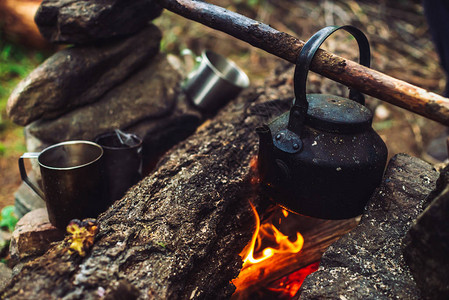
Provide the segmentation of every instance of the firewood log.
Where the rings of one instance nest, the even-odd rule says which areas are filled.
[[[113,295],[119,290],[135,294],[135,290],[143,298],[185,299],[190,298],[228,298],[235,290],[230,281],[238,275],[242,265],[239,254],[251,238],[254,228],[250,198],[256,206],[260,203],[256,186],[252,182],[254,171],[249,162],[257,155],[258,138],[253,130],[273,115],[290,107],[293,94],[291,83],[292,73],[279,72],[262,87],[252,87],[223,109],[218,115],[201,126],[194,135],[171,150],[163,157],[154,173],[145,178],[98,218],[99,229],[94,244],[85,257],[69,253],[67,239],[57,244],[41,257],[25,265],[21,271],[1,293],[2,298],[35,298],[46,299],[52,297],[90,298],[100,295]]]

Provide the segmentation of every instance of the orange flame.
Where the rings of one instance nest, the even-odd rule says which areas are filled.
[[[297,231],[295,241],[290,240],[288,235],[283,234],[273,223],[273,218],[270,218],[269,221],[260,224],[260,218],[253,204],[249,201],[254,214],[256,227],[251,240],[240,254],[243,260],[243,266],[239,276],[231,282],[238,288],[231,299],[247,299],[251,292],[246,292],[244,288],[250,286],[252,282],[259,280],[264,273],[268,271],[267,266],[270,262],[269,259],[275,256],[289,255],[300,252],[303,246],[304,242],[303,236]],[[290,288],[294,284],[286,284],[282,283],[271,287],[274,292],[285,294],[291,294]],[[257,175],[257,156],[250,161],[250,166],[256,175],[251,179],[251,184],[256,185],[260,183],[260,179]],[[284,218],[288,217],[289,212],[283,209],[282,212]],[[278,224],[282,223],[283,218],[280,216]],[[284,291],[277,291],[278,287],[280,290],[284,289]],[[265,263],[260,263],[266,260],[269,260]]]
[[[243,269],[250,266],[261,262],[273,256],[288,253],[297,253],[302,249],[304,241],[302,236],[298,231],[296,234],[296,240],[292,242],[288,239],[290,238],[281,232],[271,223],[260,224],[260,218],[253,204],[250,202],[256,221],[256,229],[249,244],[244,249],[240,254],[243,259]],[[265,247],[261,252],[260,249],[262,246],[262,240],[268,241],[275,246],[271,247]],[[288,215],[287,211],[283,210],[284,217]],[[258,253],[257,257],[254,256],[257,251]]]

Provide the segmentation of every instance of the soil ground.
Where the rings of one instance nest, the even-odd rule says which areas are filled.
[[[216,0],[209,1],[270,25],[277,29],[306,40],[315,32],[326,25],[339,25],[352,24],[364,31],[370,40],[372,52],[372,68],[397,78],[437,93],[442,93],[445,81],[444,74],[439,65],[427,27],[420,1],[360,1],[342,0],[328,1],[304,0],[300,1],[288,0]],[[161,47],[164,52],[179,55],[183,49],[187,48],[198,54],[204,49],[210,49],[232,59],[247,72],[253,84],[263,84],[264,79],[282,60],[227,35],[166,11],[154,22],[162,29],[164,37]],[[444,131],[444,126],[376,99],[368,99],[368,105],[376,111],[374,126],[388,146],[390,156],[400,152],[424,158],[426,147],[430,141]],[[11,146],[15,150],[5,155],[0,155],[0,208],[14,203],[14,192],[21,183],[17,165],[17,159],[23,150],[23,136],[17,134],[19,127],[13,127],[0,135],[0,142]],[[322,46],[339,55],[353,59],[357,58],[357,49],[345,35],[335,37]],[[322,92],[334,92],[335,83],[317,76],[309,79],[309,83],[319,81],[316,88]]]

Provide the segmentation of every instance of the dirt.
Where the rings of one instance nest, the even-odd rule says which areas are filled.
[[[326,25],[338,25],[351,24],[358,27],[368,35],[372,49],[372,68],[379,71],[437,93],[442,93],[445,81],[444,74],[439,65],[427,27],[420,1],[376,1],[352,1],[348,0],[326,1],[261,0],[250,6],[248,1],[213,0],[214,3],[270,25],[277,29],[306,40],[315,32]],[[247,72],[253,84],[262,84],[267,75],[282,60],[225,34],[188,20],[166,11],[155,22],[164,32],[164,40],[161,47],[163,51],[177,55],[186,47],[198,54],[204,49],[210,49],[228,57],[233,60]],[[374,127],[387,144],[390,156],[401,152],[422,158],[426,158],[425,151],[429,142],[444,131],[445,127],[422,117],[376,99],[369,99],[368,104],[375,112]],[[14,155],[0,156],[0,207],[14,203],[14,193],[21,183],[16,160],[22,154],[18,151]],[[325,43],[323,47],[328,50],[351,59],[356,59],[357,54],[347,37],[342,36]],[[332,90],[334,83],[324,80],[320,85],[320,91]],[[18,140],[14,135],[6,134],[1,141]]]
[[[20,149],[15,149],[13,143],[17,143],[18,138],[19,139],[14,131],[7,131],[4,136],[0,137],[0,142],[9,148],[13,148],[12,153],[7,153],[8,156],[0,155],[0,169],[1,173],[0,178],[0,209],[8,205],[14,205],[14,194],[17,189],[21,183],[20,175],[18,167],[17,159],[21,154],[21,147],[16,147]]]

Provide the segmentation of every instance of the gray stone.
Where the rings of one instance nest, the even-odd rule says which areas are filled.
[[[19,220],[13,233],[10,246],[10,253],[11,257],[14,261],[19,262],[27,258],[41,255],[47,251],[50,247],[52,242],[58,241],[63,239],[64,233],[52,225],[49,221],[47,211],[45,208],[39,208],[28,213]]]
[[[8,284],[12,277],[12,270],[5,265],[4,263],[0,263],[0,290],[1,290],[6,287],[7,283]]]
[[[56,53],[28,75],[15,89],[10,96],[7,105],[7,112],[12,121],[23,126],[41,118],[48,119],[55,118],[76,107],[96,101],[107,91],[121,82],[158,53],[161,33],[157,27],[151,25],[130,38],[94,46],[80,46],[68,48]]]
[[[404,256],[421,291],[424,299],[449,299],[449,186],[446,184],[446,189],[437,197],[433,201],[418,218],[404,239]],[[444,176],[447,180],[447,168]]]
[[[121,36],[126,36],[131,34],[146,26],[149,21],[160,15],[162,8],[155,1],[149,0],[111,0],[107,1],[101,0],[43,0],[35,16],[35,21],[42,35],[51,42],[72,44],[89,43]]]
[[[24,129],[25,140],[26,148],[28,152],[40,152],[52,144],[48,143],[47,143],[39,139],[31,134],[28,129],[31,126],[26,126]],[[36,165],[33,165],[33,169],[34,171],[34,167],[39,167],[37,163]]]
[[[143,68],[125,81],[108,92],[97,102],[73,110],[54,120],[39,120],[29,125],[26,130],[33,136],[47,143],[55,143],[66,140],[77,139],[93,140],[99,134],[118,128],[128,128],[145,120],[158,121],[171,114],[176,104],[181,77],[168,63],[164,55],[159,55],[154,58]]]
[[[434,188],[439,173],[429,164],[419,159],[403,154],[399,154],[392,158],[388,166],[380,187],[376,190],[366,208],[359,225],[355,229],[328,248],[321,260],[319,270],[306,278],[299,293],[301,299],[416,299],[420,298],[420,292],[407,265],[404,260],[401,243],[403,238],[412,225],[413,220],[422,212],[425,199]]]

